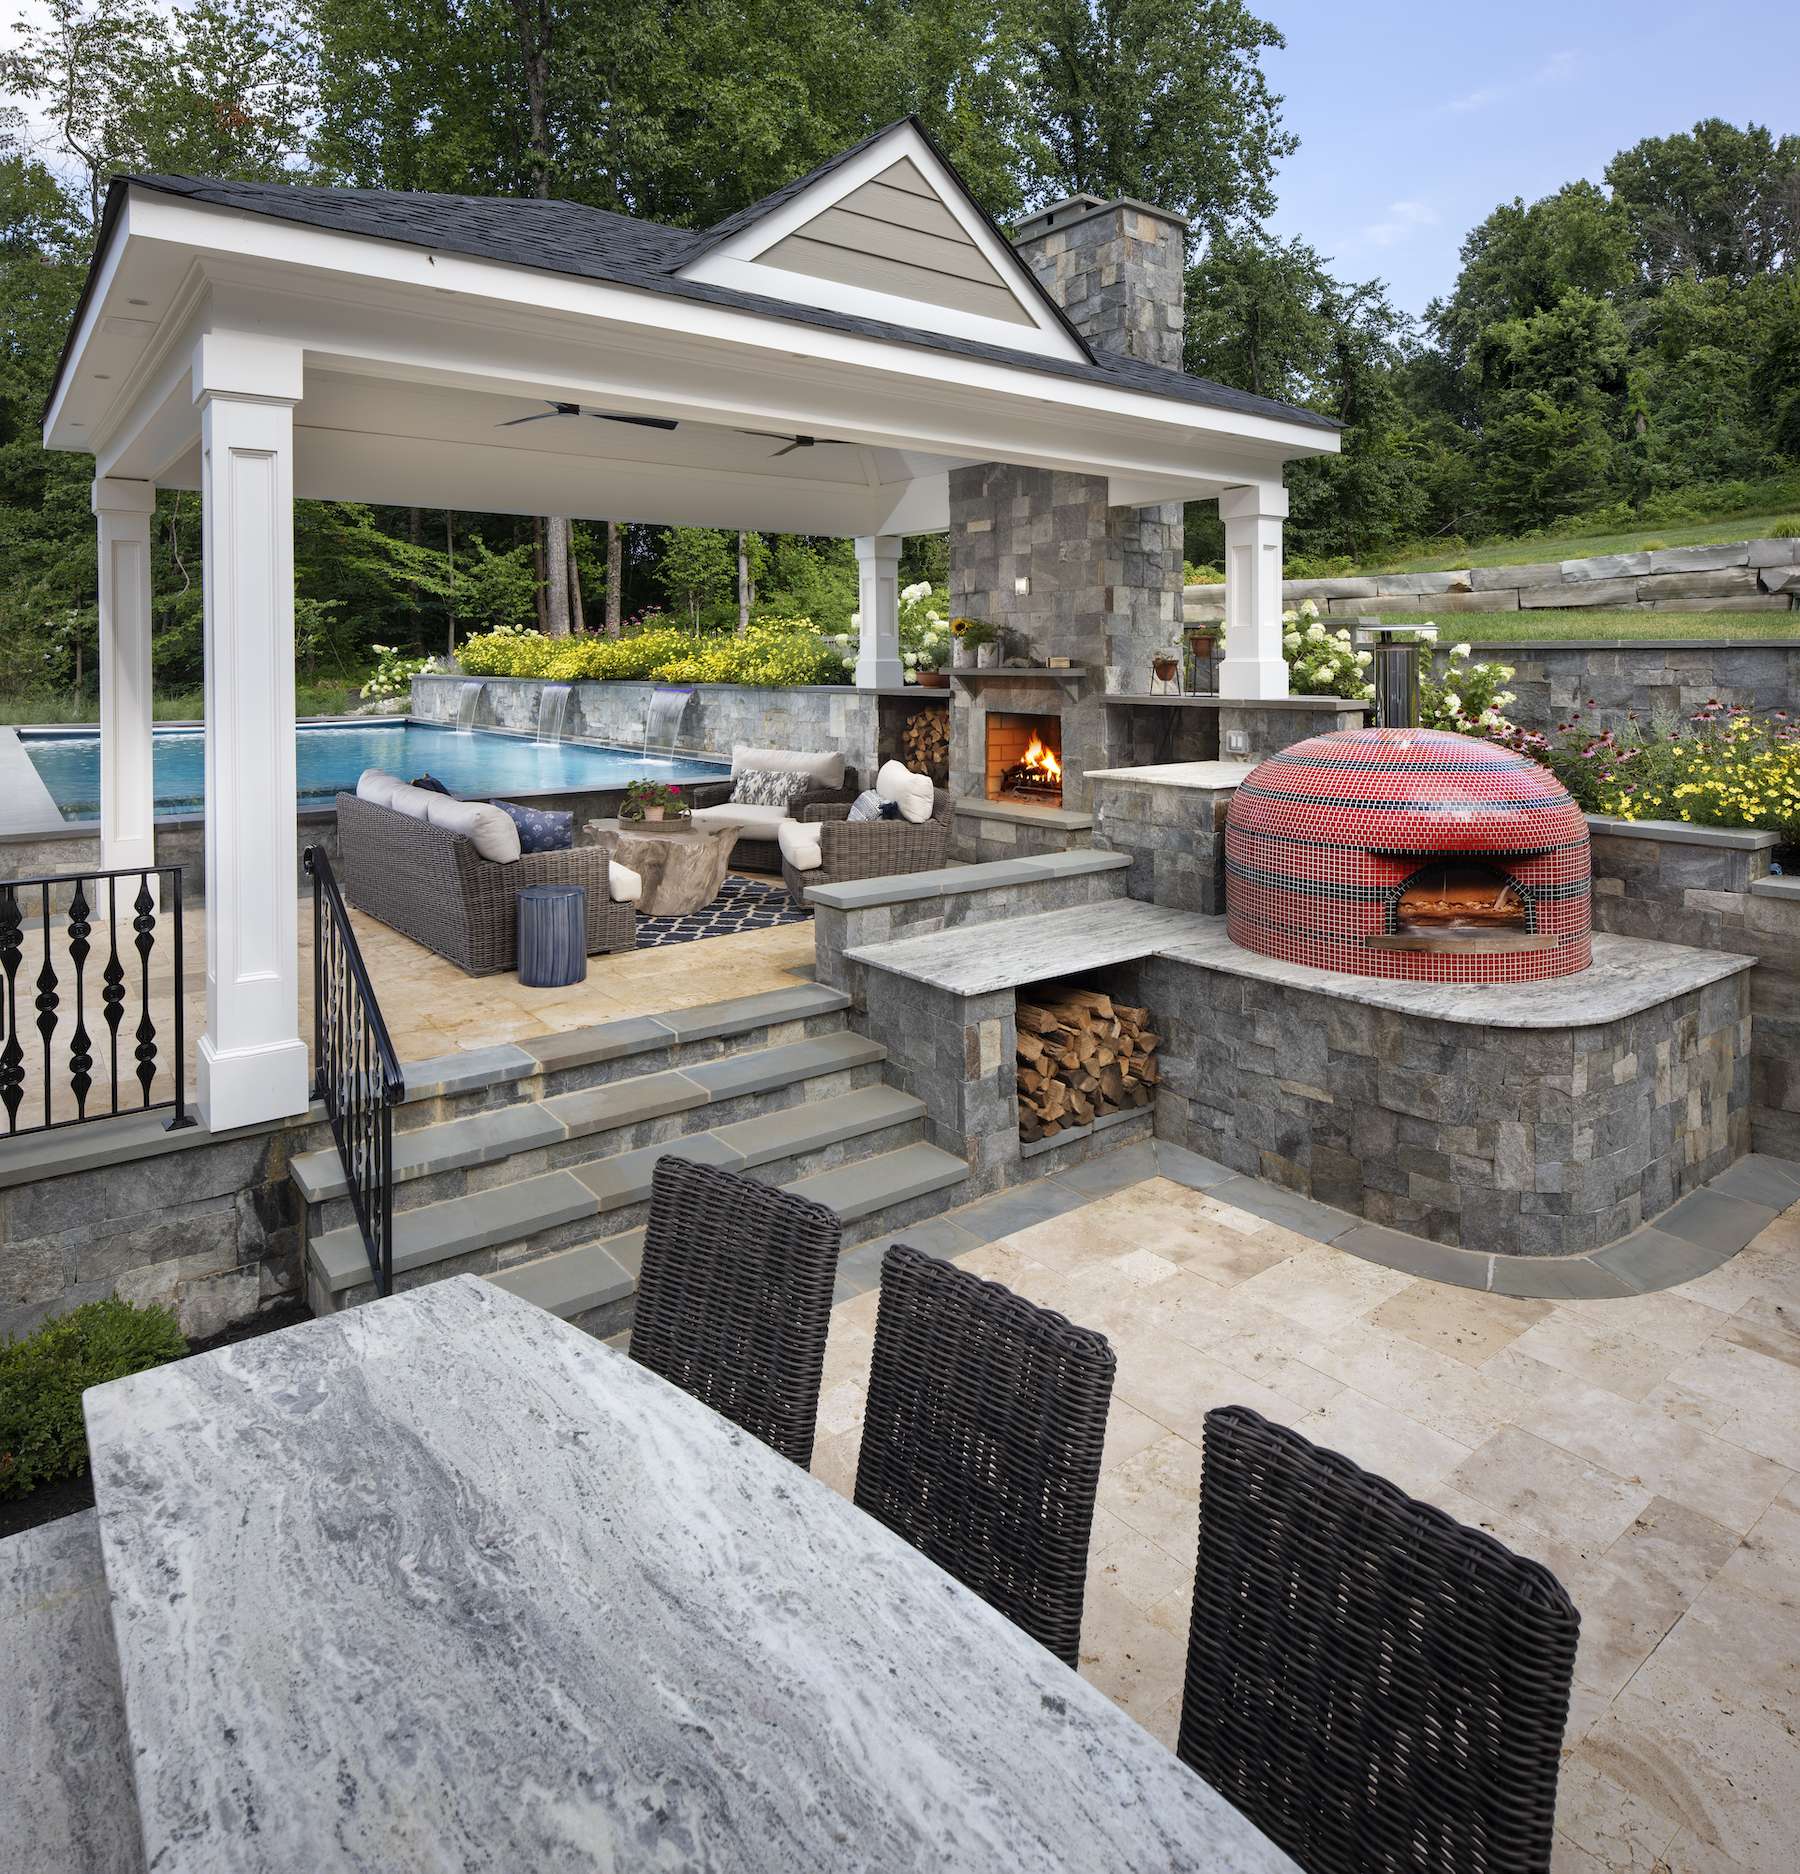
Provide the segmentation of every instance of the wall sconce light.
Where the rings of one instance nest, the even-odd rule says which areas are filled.
[[[1014,583],[1014,591],[1016,596],[1028,596],[1031,588],[1029,576],[1022,575],[1016,577]]]

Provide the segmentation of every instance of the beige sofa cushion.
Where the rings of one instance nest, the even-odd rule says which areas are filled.
[[[754,833],[756,837],[772,841],[777,838],[778,830],[786,817],[786,809],[781,806],[726,802],[716,806],[693,810],[691,818],[696,825],[716,828],[735,826]]]
[[[372,767],[364,770],[358,779],[355,792],[358,799],[382,806],[391,806],[394,792],[404,785],[398,778],[379,769]]]
[[[503,864],[516,862],[521,857],[521,844],[517,824],[503,811],[486,803],[462,801],[425,790],[407,789],[411,792],[423,793],[428,804],[424,817],[432,824],[468,838],[481,858]]]
[[[784,859],[798,871],[818,870],[822,864],[822,824],[784,820],[778,831],[778,844]]]
[[[610,859],[608,865],[608,889],[611,902],[636,904],[642,896],[642,875]]]
[[[843,785],[844,759],[841,751],[816,753],[735,745],[732,751],[731,771],[734,778],[748,769],[804,772],[815,779],[822,788],[836,789]]]

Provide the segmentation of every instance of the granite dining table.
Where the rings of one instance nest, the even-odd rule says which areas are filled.
[[[527,1302],[468,1275],[98,1387],[86,1395],[96,1497],[147,1863],[161,1874],[631,1870],[801,1874],[818,1871],[1295,1874],[1289,1857],[1095,1689],[881,1525],[662,1379]]]

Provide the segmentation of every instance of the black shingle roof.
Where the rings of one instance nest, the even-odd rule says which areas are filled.
[[[685,261],[768,212],[866,146],[872,137],[713,229],[695,233],[570,202],[529,198],[459,196],[349,188],[321,188],[158,175],[115,177],[94,262],[96,269],[127,184],[229,209],[325,229],[575,276],[1072,379],[1327,430],[1341,426],[1316,412],[1103,352],[1068,361],[679,278],[675,272]]]

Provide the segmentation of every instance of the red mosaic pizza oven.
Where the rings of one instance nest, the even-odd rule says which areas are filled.
[[[1364,729],[1308,738],[1262,761],[1238,788],[1226,819],[1225,852],[1228,931],[1234,943],[1260,953],[1336,971],[1431,981],[1516,982],[1579,972],[1591,962],[1590,843],[1584,818],[1567,792],[1547,770],[1519,755],[1461,735],[1424,729]]]

